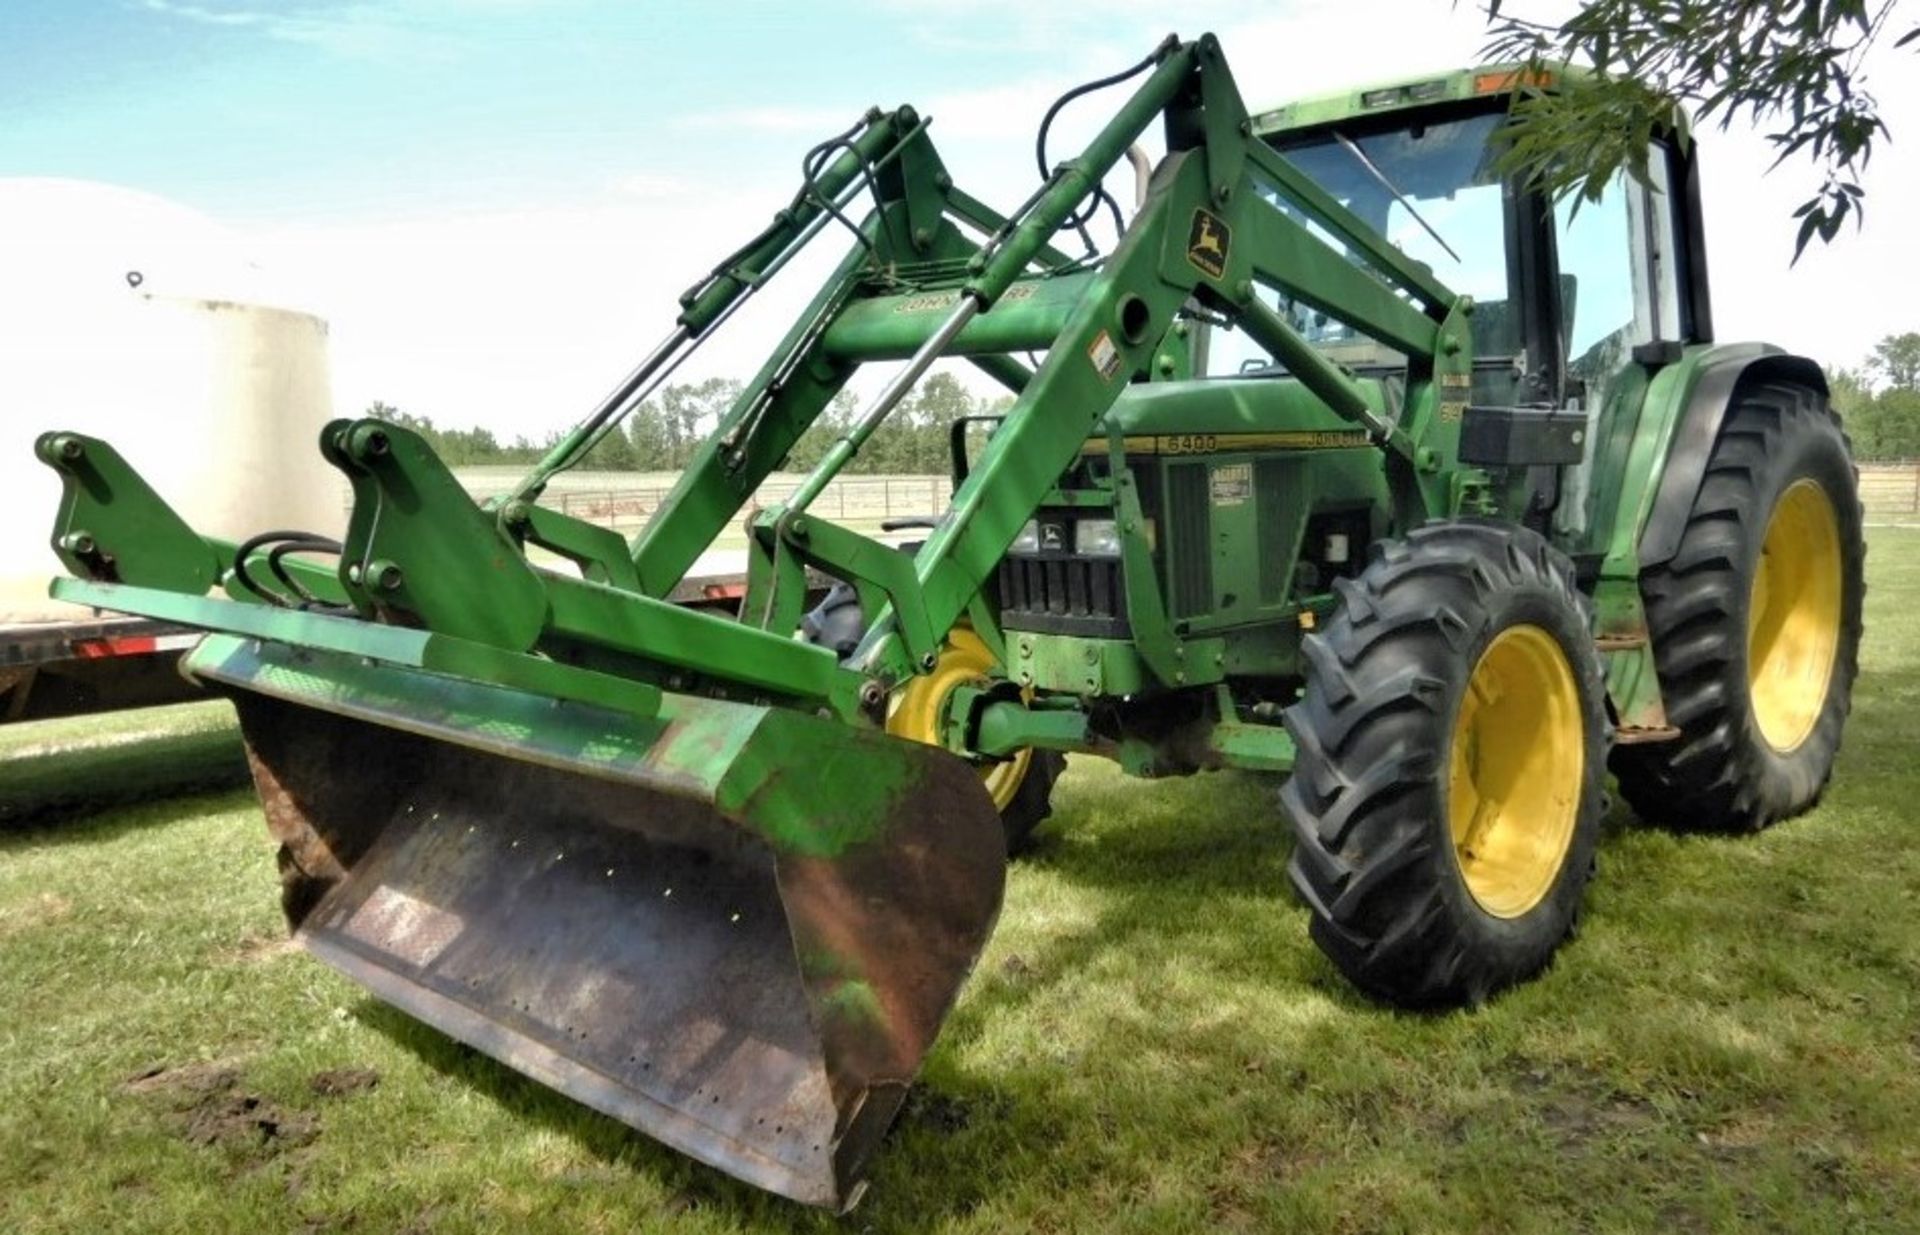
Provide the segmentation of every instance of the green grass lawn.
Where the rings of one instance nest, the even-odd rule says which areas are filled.
[[[1613,817],[1581,934],[1544,978],[1473,1013],[1397,1015],[1354,996],[1313,948],[1282,880],[1289,843],[1268,782],[1229,774],[1145,786],[1080,760],[1063,782],[1041,852],[1012,868],[1004,917],[852,1219],[839,1221],[762,1196],[594,1115],[393,1012],[281,942],[272,851],[249,793],[166,800],[0,834],[0,1231],[1012,1231],[1913,1231],[1920,1216],[1920,771],[1920,530],[1872,533],[1868,639],[1849,737],[1834,784],[1819,810],[1752,839],[1680,838]]]
[[[82,809],[150,799],[160,794],[231,787],[250,783],[232,706],[221,699],[199,702],[37,722],[0,726],[0,829],[45,817],[61,824]]]

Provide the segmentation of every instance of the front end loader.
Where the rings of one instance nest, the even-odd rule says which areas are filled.
[[[1088,146],[1006,216],[956,186],[916,111],[878,111],[810,152],[793,202],[682,297],[673,331],[509,495],[477,504],[416,433],[373,418],[335,420],[318,445],[354,492],[344,539],[271,531],[236,545],[197,533],[106,442],[54,430],[36,448],[66,484],[52,543],[69,571],[55,597],[208,631],[185,669],[234,698],[281,865],[286,916],[305,947],[384,1000],[559,1090],[759,1187],[844,1210],[993,927],[1008,854],[1042,818],[1063,753],[1104,756],[1143,778],[1225,767],[1289,774],[1279,805],[1294,829],[1291,874],[1321,948],[1361,988],[1402,1006],[1469,1004],[1544,968],[1570,930],[1590,873],[1609,764],[1642,814],[1681,826],[1752,829],[1810,806],[1828,776],[1847,708],[1860,632],[1860,519],[1846,447],[1816,365],[1768,346],[1713,343],[1693,149],[1678,126],[1656,144],[1649,174],[1574,214],[1497,171],[1496,131],[1515,91],[1554,87],[1531,70],[1468,71],[1249,114],[1213,38],[1165,43],[1124,76],[1133,91]],[[846,253],[634,541],[542,505],[541,495],[809,242],[850,232]],[[968,361],[1012,396],[990,426],[955,425],[952,506],[904,549],[820,516],[813,505],[918,380],[943,357]],[[685,577],[863,364],[903,361],[789,499],[748,513],[746,589],[732,615],[674,604]],[[1088,238],[1113,205],[1101,180],[1155,124],[1167,149],[1109,252]]]

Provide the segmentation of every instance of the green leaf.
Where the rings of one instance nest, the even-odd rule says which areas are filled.
[[[1816,200],[1807,203],[1796,213],[1805,215],[1797,234],[1792,264],[1796,265],[1815,232],[1823,225],[1824,213],[1820,208],[1820,203]]]

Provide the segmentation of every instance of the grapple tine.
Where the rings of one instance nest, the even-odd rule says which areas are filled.
[[[476,719],[508,692],[419,675],[386,694],[370,679],[396,671],[339,661],[322,677],[284,673],[268,644],[195,669],[232,687],[272,832],[281,843],[285,909],[298,938],[315,954],[387,1002],[566,1094],[752,1184],[804,1202],[843,1210],[858,1198],[864,1170],[990,931],[1000,903],[1005,857],[998,819],[974,772],[941,751],[778,709],[674,698],[658,728],[586,707],[547,708],[550,723],[534,734]]]

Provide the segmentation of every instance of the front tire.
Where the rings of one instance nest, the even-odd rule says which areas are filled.
[[[1515,525],[1457,519],[1419,527],[1403,542],[1383,544],[1360,577],[1339,584],[1340,604],[1323,629],[1305,640],[1306,692],[1283,718],[1297,746],[1296,766],[1281,796],[1297,836],[1289,876],[1312,912],[1311,937],[1354,984],[1377,998],[1413,1008],[1474,1003],[1543,969],[1574,925],[1591,868],[1601,819],[1607,735],[1600,664],[1570,563],[1535,533]]]
[[[942,717],[948,696],[957,686],[986,684],[999,673],[998,663],[981,638],[969,626],[961,625],[951,630],[931,672],[909,680],[891,702],[887,723],[888,732],[910,740],[939,745]],[[1051,814],[1051,791],[1066,762],[1060,752],[1025,747],[1004,760],[980,760],[978,767],[983,783],[1001,817],[1008,855],[1016,855],[1031,847],[1033,833]]]
[[[1052,813],[1051,797],[1057,779],[1065,770],[1066,756],[1058,751],[1029,749],[1030,758],[1011,798],[1000,810],[1009,855],[1015,856],[1028,852],[1034,845],[1034,832]]]
[[[1642,572],[1641,589],[1666,712],[1681,736],[1665,743],[1617,747],[1613,764],[1624,797],[1642,819],[1679,830],[1752,832],[1811,808],[1829,779],[1850,705],[1862,625],[1864,547],[1855,473],[1846,439],[1824,397],[1802,386],[1759,382],[1740,393],[1720,430],[1674,558]]]

